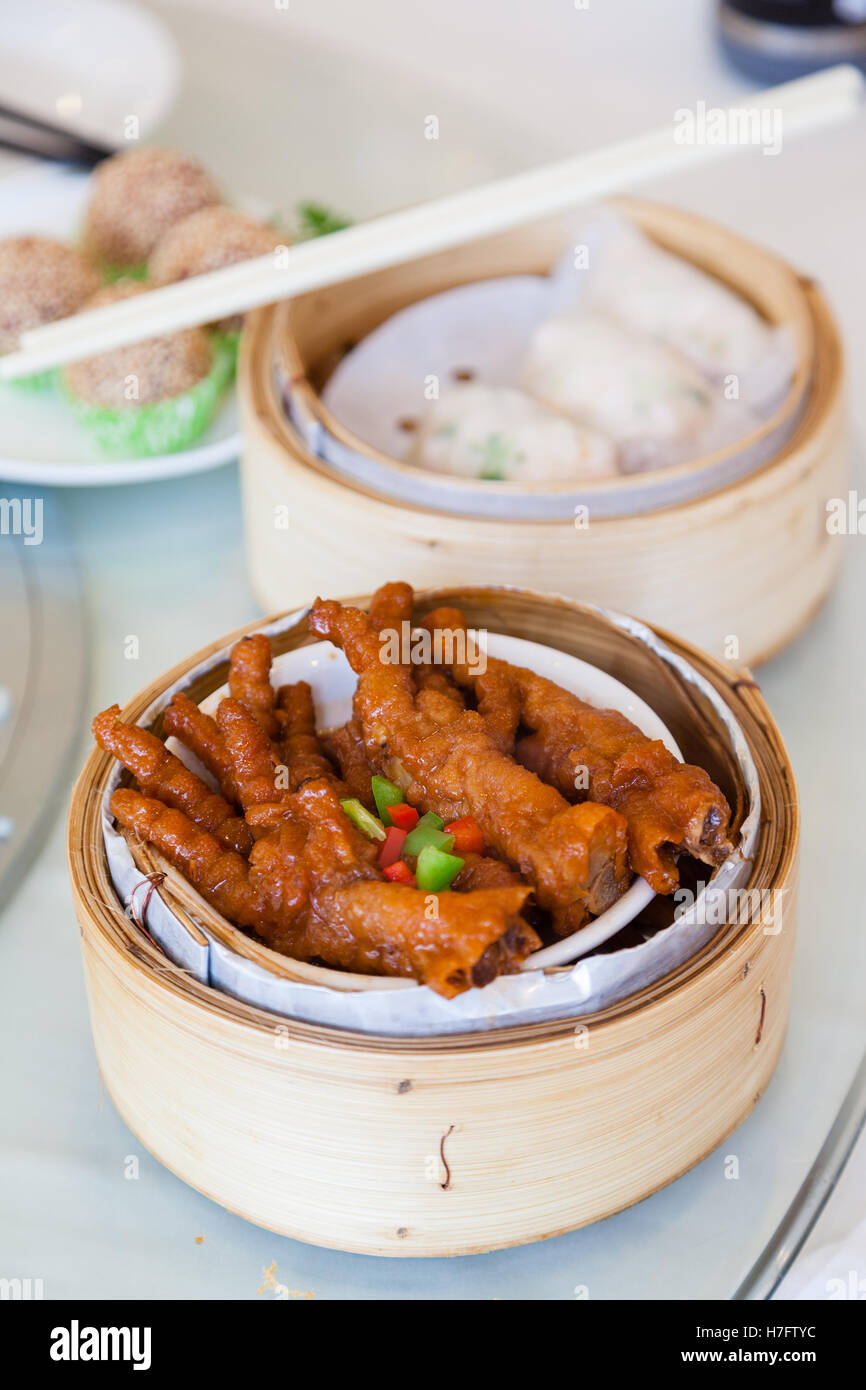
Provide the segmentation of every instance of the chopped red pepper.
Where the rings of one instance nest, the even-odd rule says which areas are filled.
[[[397,827],[389,827],[386,832],[385,839],[380,849],[377,860],[378,864],[384,869],[396,863],[401,857],[407,832]]]
[[[473,816],[465,816],[454,821],[445,827],[445,833],[454,836],[454,851],[459,854],[469,852],[482,853],[485,847],[483,831]]]
[[[416,886],[416,876],[402,860],[398,861],[384,868],[383,872],[386,878],[391,882],[397,883],[412,887]]]
[[[413,828],[419,819],[419,813],[415,808],[405,803],[391,804],[388,808],[388,815],[392,824],[407,832]]]

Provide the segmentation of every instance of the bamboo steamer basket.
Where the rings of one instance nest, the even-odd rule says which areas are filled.
[[[593,497],[613,491],[625,499],[646,483],[646,474],[586,484],[590,523],[579,531],[570,520],[530,520],[520,514],[520,498],[538,490],[491,482],[486,488],[514,495],[514,517],[493,519],[425,509],[348,479],[309,450],[287,418],[275,369],[291,382],[292,394],[337,442],[410,478],[414,469],[383,457],[345,430],[324,407],[318,391],[347,348],[406,305],[455,285],[508,274],[544,272],[568,242],[569,218],[553,218],[257,311],[246,324],[239,377],[244,439],[242,470],[247,558],[252,586],[266,612],[301,603],[326,580],[331,589],[353,592],[399,573],[416,584],[515,582],[620,609],[672,630],[718,657],[730,655],[755,665],[793,639],[818,609],[834,583],[842,551],[825,529],[827,498],[846,495],[849,447],[842,352],[836,325],[820,290],[772,254],[717,225],[680,210],[630,198],[617,203],[657,242],[719,278],[751,303],[769,322],[789,325],[798,363],[788,396],[776,416],[746,441],[758,447],[786,424],[792,429],[783,445],[746,477],[661,509],[614,516],[592,515]],[[727,451],[659,472],[701,487]],[[447,480],[458,493],[463,480]]]
[[[617,1212],[667,1184],[710,1153],[755,1105],[769,1081],[781,1051],[787,1023],[796,922],[799,815],[793,775],[780,737],[755,682],[663,632],[663,639],[716,689],[740,725],[758,769],[763,824],[750,876],[751,911],[736,903],[710,942],[679,968],[611,1007],[583,1017],[442,1037],[394,1038],[312,1025],[267,1012],[215,990],[169,960],[123,911],[110,878],[99,814],[113,761],[98,749],[91,754],[74,790],[69,823],[69,859],[96,1050],[104,1081],[122,1117],[152,1153],[187,1183],[255,1224],[314,1244],[364,1253],[401,1256],[456,1255],[490,1250],[553,1236]],[[658,711],[689,759],[703,764],[724,789],[741,820],[746,792],[725,724],[707,698],[631,634],[594,608],[525,591],[469,588],[419,593],[418,615],[443,602],[463,606],[472,625],[540,641],[590,661],[626,683]],[[144,689],[123,711],[124,720],[140,720],[155,700],[178,681],[199,702],[226,680],[226,662],[215,657],[240,631],[188,659]],[[158,890],[191,933],[202,939],[196,903],[169,879]],[[303,613],[272,640],[277,653],[311,640]],[[343,987],[377,987],[380,983],[349,976]],[[224,922],[223,941],[241,935]],[[317,983],[336,973],[319,969]]]

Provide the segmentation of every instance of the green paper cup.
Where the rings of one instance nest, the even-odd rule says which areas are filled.
[[[219,329],[215,329],[210,332],[215,353],[224,353],[229,363],[229,380],[233,379],[236,373],[242,329],[238,329],[227,332]]]
[[[103,452],[117,458],[151,457],[179,451],[190,446],[211,423],[222,395],[233,374],[235,361],[229,344],[219,342],[215,334],[213,344],[214,360],[209,373],[193,387],[177,396],[165,400],[122,409],[115,409],[91,405],[74,396],[67,388],[66,393],[77,419],[94,438]]]
[[[26,393],[39,394],[46,393],[55,387],[59,382],[59,373],[56,368],[52,368],[26,376],[12,379],[7,383],[13,388]]]

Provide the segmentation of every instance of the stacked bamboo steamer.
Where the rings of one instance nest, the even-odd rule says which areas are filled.
[[[787,1021],[795,930],[799,818],[793,776],[777,730],[754,682],[664,633],[671,650],[709,682],[739,724],[758,770],[763,825],[747,888],[751,911],[734,904],[712,940],[684,965],[618,1004],[585,1017],[445,1037],[389,1038],[298,1022],[233,999],[171,962],[125,912],[111,883],[100,814],[113,763],[99,750],[90,755],[74,793],[69,828],[69,854],[95,1041],[103,1076],[119,1111],[145,1145],[180,1177],[231,1210],[272,1230],[326,1246],[368,1253],[417,1256],[470,1253],[547,1237],[611,1214],[669,1182],[711,1151],[757,1102],[779,1057]],[[572,601],[501,589],[461,588],[421,593],[418,613],[442,603],[460,605],[472,625],[540,641],[589,661],[626,683],[657,710],[689,759],[706,767],[743,818],[748,795],[726,725],[698,687],[607,615]],[[179,682],[198,701],[225,682],[224,648],[238,633],[194,655],[141,692],[123,711],[125,721],[140,721],[157,698]],[[202,926],[228,945],[237,929],[204,914],[176,880],[157,889],[187,930],[203,939]],[[303,614],[273,638],[277,653],[311,640]]]
[[[576,528],[572,520],[537,520],[526,516],[540,490],[506,483],[484,484],[510,513],[499,518],[462,515],[464,480],[448,479],[440,509],[412,505],[410,468],[381,455],[345,430],[324,405],[319,392],[342,354],[384,320],[417,299],[483,278],[547,271],[568,239],[568,218],[553,218],[314,293],[252,314],[245,335],[239,382],[244,424],[243,485],[247,555],[253,588],[266,611],[305,601],[326,575],[333,590],[356,591],[399,574],[420,586],[447,583],[518,583],[635,613],[676,632],[714,654],[755,664],[795,637],[824,600],[835,578],[842,550],[826,530],[826,501],[846,494],[849,447],[842,354],[836,325],[821,292],[771,253],[719,226],[677,209],[621,198],[617,204],[655,241],[714,275],[751,303],[772,324],[786,324],[796,352],[796,370],[785,400],[773,418],[742,443],[766,459],[747,474],[718,487],[732,449],[660,471],[586,485],[589,524]],[[298,409],[361,462],[376,485],[349,476],[314,453],[287,417],[286,389]],[[638,512],[648,481],[677,500]]]

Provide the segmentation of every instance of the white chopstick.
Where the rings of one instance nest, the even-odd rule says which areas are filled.
[[[618,191],[652,177],[714,161],[755,145],[746,143],[678,142],[673,119],[671,124],[635,138],[488,185],[386,215],[350,228],[131,299],[63,319],[22,335],[20,350],[0,358],[0,379],[18,377],[104,352],[119,346],[215,320],[456,246]],[[783,140],[838,122],[852,116],[863,103],[864,79],[859,70],[845,64],[765,91],[734,110],[776,112]]]

